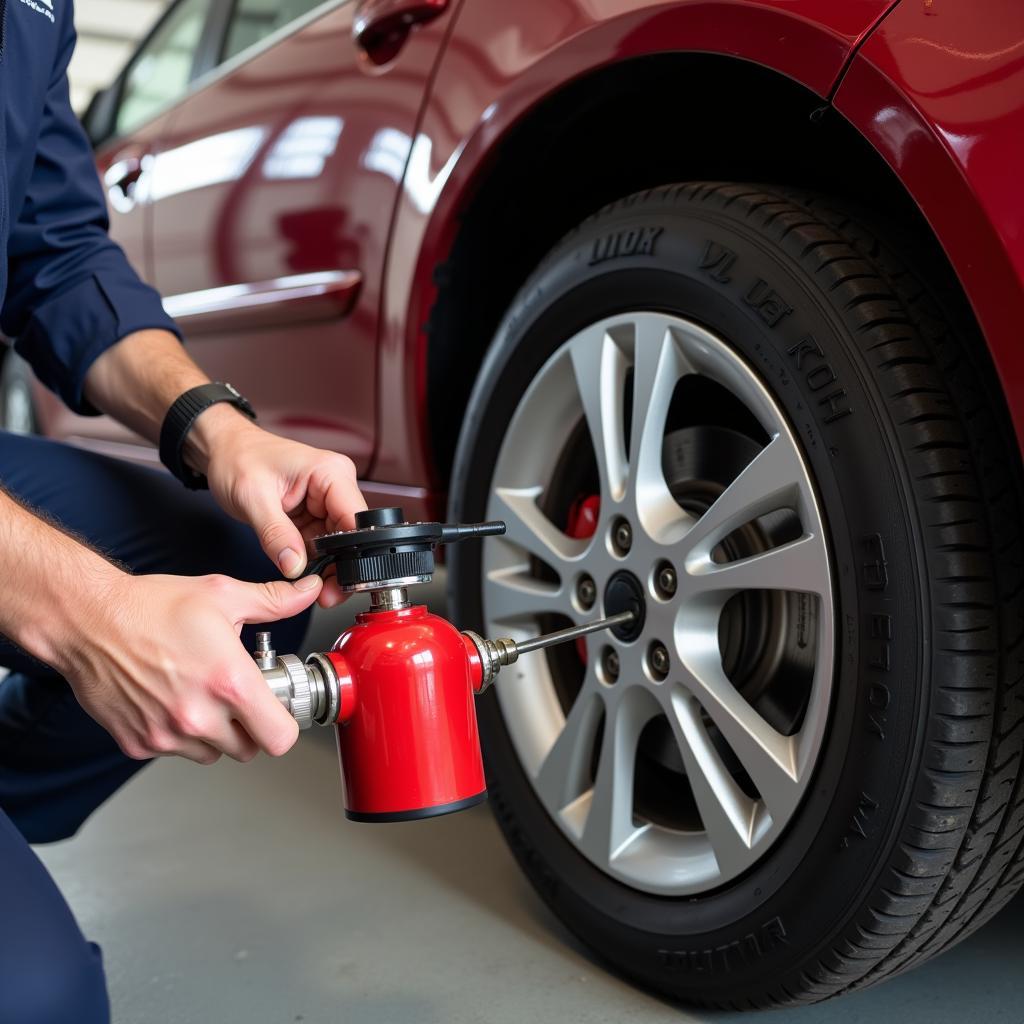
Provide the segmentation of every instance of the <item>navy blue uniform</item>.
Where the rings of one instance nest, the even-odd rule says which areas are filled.
[[[126,335],[147,327],[177,331],[154,291],[139,280],[107,233],[107,213],[91,150],[70,105],[66,72],[75,43],[72,0],[0,0],[0,236],[8,258],[0,263],[0,325],[42,380],[78,412],[91,412],[82,396],[84,376],[96,358]],[[92,810],[143,765],[123,756],[111,738],[82,711],[65,681],[0,637],[0,663],[13,671],[0,685],[0,1024],[104,1024],[110,1017],[99,948],[85,941],[66,903],[28,843],[53,841],[72,835]],[[136,571],[195,575],[219,571],[246,580],[271,579],[276,574],[249,531],[227,518],[206,494],[189,493],[168,475],[37,439],[0,434],[0,483],[11,493]],[[278,628],[280,649],[296,650],[308,619],[304,615]],[[242,639],[252,646],[251,629]]]

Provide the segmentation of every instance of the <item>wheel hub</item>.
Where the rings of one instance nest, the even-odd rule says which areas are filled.
[[[631,622],[613,627],[609,630],[618,639],[626,643],[634,641],[642,634],[646,617],[646,602],[643,588],[638,579],[629,570],[620,570],[611,576],[605,589],[604,598],[605,615],[609,616],[628,611],[633,612],[634,618]]]

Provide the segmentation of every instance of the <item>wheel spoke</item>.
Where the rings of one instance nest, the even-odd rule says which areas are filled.
[[[610,863],[644,830],[633,823],[633,785],[637,744],[642,728],[655,712],[652,706],[643,701],[632,699],[636,691],[628,691],[607,702],[601,751],[580,843],[585,852],[600,863]]]
[[[701,564],[699,572],[688,566],[694,591],[718,591],[723,603],[732,594],[742,590],[776,590],[807,593],[823,596],[829,592],[828,562],[822,538],[812,535],[806,535],[796,540],[750,557],[720,564],[708,560]]]
[[[724,766],[707,733],[697,700],[679,688],[672,693],[668,716],[706,832],[720,870],[723,874],[739,872],[749,862],[750,850],[753,844],[757,809],[755,802],[743,792]]]
[[[602,703],[598,695],[585,686],[578,696],[566,718],[564,727],[545,757],[534,780],[536,791],[550,812],[557,813],[584,793],[590,786],[590,769],[594,746],[602,715]]]
[[[711,562],[711,551],[735,529],[769,512],[789,507],[800,511],[803,504],[802,489],[806,472],[797,453],[788,438],[778,434],[742,471],[703,514],[685,538],[688,568],[698,572]]]
[[[574,613],[566,585],[546,582],[529,576],[519,567],[508,569],[493,570],[487,574],[488,587],[486,600],[488,617],[496,622],[513,623],[534,618],[546,612],[570,616]]]
[[[689,370],[672,332],[661,323],[645,321],[637,327],[634,343],[632,414],[630,437],[630,487],[633,493],[634,512],[650,536],[669,543],[679,538],[691,523],[689,515],[683,511],[670,492],[663,470],[664,431],[669,408],[678,380]]]
[[[749,704],[733,685],[716,659],[721,656],[707,652],[699,661],[698,671],[683,657],[687,670],[682,684],[706,711],[749,775],[773,817],[789,814],[798,799],[800,790],[797,768],[797,746],[795,738],[780,734]]]
[[[628,366],[626,354],[616,339],[602,329],[597,337],[593,336],[599,332],[586,332],[576,338],[571,348],[572,364],[580,400],[589,429],[598,467],[602,494],[615,502],[622,501],[629,472],[625,442],[624,397]]]
[[[538,487],[524,488],[497,488],[493,491],[494,518],[501,519],[506,523],[507,531],[503,539],[519,547],[528,554],[535,556],[563,577],[567,574],[569,563],[580,560],[590,542],[569,537],[555,526],[539,508],[537,501],[542,489]]]

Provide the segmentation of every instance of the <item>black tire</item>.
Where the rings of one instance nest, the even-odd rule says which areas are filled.
[[[0,429],[20,434],[34,434],[38,432],[38,422],[32,396],[33,373],[28,363],[12,350],[4,352],[0,372]]]
[[[638,194],[600,211],[558,245],[519,293],[496,334],[469,404],[453,469],[451,516],[471,522],[484,514],[498,444],[527,385],[554,348],[588,323],[626,309],[653,308],[690,317],[724,338],[760,373],[800,438],[827,516],[836,578],[837,669],[828,736],[811,790],[789,830],[745,876],[700,897],[664,898],[627,888],[583,858],[545,812],[520,766],[493,694],[479,704],[493,808],[510,847],[530,880],[559,918],[616,968],[647,987],[696,1003],[746,1009],[813,1001],[872,984],[942,951],[986,921],[1014,894],[1022,881],[1022,630],[1021,459],[983,342],[930,250],[889,227],[879,233],[841,202],[764,186],[696,182]],[[452,549],[450,576],[455,622],[481,629],[481,554],[474,544]],[[633,231],[657,243],[595,262],[605,239]],[[750,292],[760,279],[792,311],[778,319]]]

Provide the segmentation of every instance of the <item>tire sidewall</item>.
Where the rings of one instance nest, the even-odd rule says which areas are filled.
[[[520,293],[496,335],[471,397],[453,470],[452,517],[465,522],[484,515],[499,443],[528,384],[555,350],[585,325],[627,310],[652,309],[687,317],[724,339],[760,377],[788,418],[813,477],[829,532],[836,617],[834,686],[825,746],[803,805],[786,832],[746,876],[700,897],[666,898],[638,892],[610,878],[579,854],[539,803],[519,763],[493,694],[479,706],[493,807],[512,849],[541,895],[573,930],[625,972],[674,995],[716,999],[737,991],[767,990],[838,941],[874,883],[903,821],[921,746],[929,629],[924,609],[923,558],[894,425],[886,414],[878,370],[822,289],[787,249],[729,212],[700,210],[667,201],[621,205],[589,221],[554,252]],[[456,621],[467,628],[483,628],[479,548],[465,544],[450,553],[451,585]],[[653,239],[647,251],[629,251],[628,238]]]

